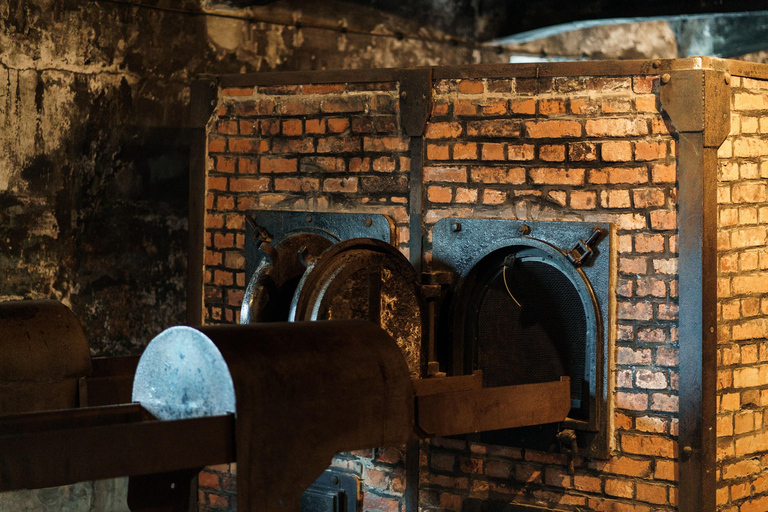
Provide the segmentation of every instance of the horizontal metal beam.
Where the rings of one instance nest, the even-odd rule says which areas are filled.
[[[446,436],[564,421],[570,410],[570,382],[566,376],[559,381],[460,391],[421,396],[416,397],[417,425],[429,436]]]
[[[160,473],[235,461],[235,415],[219,416],[172,421],[146,420],[146,413],[137,404],[121,406],[61,411],[2,418],[0,425],[0,491],[41,488],[71,484],[76,482],[118,477]]]

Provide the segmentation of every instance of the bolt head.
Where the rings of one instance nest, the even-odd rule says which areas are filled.
[[[461,231],[462,227],[460,223],[456,222],[455,222],[451,224],[451,231],[456,232],[457,232]]]
[[[307,223],[311,223],[313,219],[312,215],[307,215],[305,219]]]
[[[724,76],[724,80],[726,84],[730,84],[731,82],[731,76],[729,73],[725,73]]]
[[[404,100],[407,99],[407,91],[401,91],[400,96],[400,98]]]
[[[671,81],[671,75],[667,73],[663,74],[660,79],[661,83],[665,84]]]
[[[364,222],[364,225],[367,227],[371,227],[373,222],[371,218],[366,218]]]

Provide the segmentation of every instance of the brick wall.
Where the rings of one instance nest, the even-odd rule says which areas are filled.
[[[768,220],[768,199],[765,180],[768,176],[768,82],[735,77],[732,81],[732,106],[731,133],[719,150],[718,197],[718,249],[719,263],[718,286],[718,413],[717,429],[718,443],[718,479],[717,502],[721,511],[760,512],[768,510],[768,387],[768,300],[762,297],[768,289],[768,241],[766,227]]]
[[[577,220],[615,223],[618,266],[615,374],[613,455],[606,462],[577,459],[575,475],[568,475],[566,455],[435,439],[423,445],[421,507],[460,510],[463,498],[472,497],[555,507],[559,510],[584,509],[610,511],[674,510],[677,501],[675,459],[677,451],[677,281],[675,140],[659,111],[658,77],[562,77],[539,79],[438,81],[435,86],[435,106],[426,133],[427,224],[454,215],[539,220]]]
[[[330,211],[356,211],[387,214],[397,223],[401,251],[408,255],[408,200],[410,161],[408,154],[410,139],[401,134],[398,111],[397,83],[385,83],[282,86],[221,90],[221,104],[209,126],[205,237],[205,315],[207,323],[238,322],[245,284],[243,249],[244,241],[244,211],[251,209],[272,209]],[[396,509],[404,492],[404,466],[401,448],[390,448],[342,454],[334,460],[334,465],[352,470],[363,480],[364,500],[368,509]],[[235,509],[235,480],[227,466],[218,466],[200,474],[200,510]]]
[[[576,474],[568,475],[566,455],[437,439],[421,442],[420,498],[423,509],[460,510],[463,498],[474,497],[551,506],[560,510],[643,511],[676,509],[677,364],[676,155],[675,137],[659,110],[658,77],[568,77],[531,79],[441,80],[434,84],[434,108],[426,132],[424,175],[426,195],[425,211],[428,230],[443,216],[474,216],[540,220],[577,220],[615,223],[612,243],[618,253],[617,305],[610,335],[616,372],[610,375],[612,410],[612,456],[607,460],[576,460]],[[205,273],[205,313],[207,322],[236,322],[243,293],[243,211],[252,208],[360,211],[391,214],[398,224],[400,248],[406,253],[409,176],[408,142],[399,129],[397,83],[265,87],[221,90],[219,107],[209,127]],[[365,510],[403,511],[404,467],[402,449],[392,448],[339,455],[334,463],[354,470],[363,480]],[[233,483],[225,466],[201,476],[201,510],[234,507]]]

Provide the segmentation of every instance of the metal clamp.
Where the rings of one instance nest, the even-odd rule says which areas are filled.
[[[596,226],[587,241],[579,239],[572,248],[568,250],[566,254],[568,258],[574,266],[578,267],[583,265],[593,256],[595,247],[603,233],[602,229]]]

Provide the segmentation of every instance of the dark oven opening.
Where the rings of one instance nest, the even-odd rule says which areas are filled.
[[[450,349],[440,351],[446,369],[454,374],[468,374],[481,369],[484,387],[492,387],[556,381],[565,376],[570,377],[571,409],[568,419],[560,424],[478,434],[475,439],[486,443],[542,449],[557,449],[559,433],[569,428],[578,434],[579,451],[586,456],[606,456],[608,449],[608,369],[607,326],[610,276],[609,225],[579,222],[518,221],[494,219],[442,219],[433,228],[433,259],[435,268],[453,275],[452,282],[442,309],[440,338],[452,344]]]

